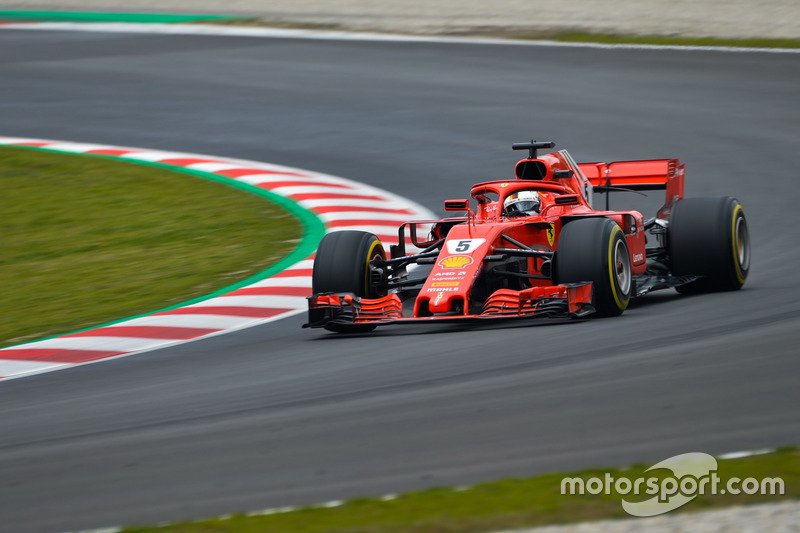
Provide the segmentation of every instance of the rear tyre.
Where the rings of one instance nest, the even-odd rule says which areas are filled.
[[[387,294],[370,274],[370,268],[377,260],[387,258],[383,246],[379,239],[372,233],[351,230],[335,232],[325,235],[320,243],[315,257],[312,275],[312,290],[314,294],[330,292],[339,293],[351,293],[359,297],[378,298]],[[328,324],[325,329],[343,333],[369,332],[375,329],[376,325],[364,324]]]
[[[673,206],[669,219],[669,247],[672,274],[676,276],[703,276],[696,281],[675,288],[678,292],[685,293],[737,290],[743,286],[749,272],[750,260],[750,241],[747,221],[742,207],[734,197],[710,197],[682,199]]]
[[[554,281],[559,284],[581,282],[593,282],[593,304],[598,316],[617,316],[622,314],[627,307],[633,290],[632,270],[629,249],[622,229],[612,220],[605,218],[585,218],[572,221],[565,225],[560,233],[554,264]]]

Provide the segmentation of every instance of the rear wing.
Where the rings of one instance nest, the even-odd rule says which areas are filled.
[[[603,192],[608,193],[612,191],[625,190],[643,191],[648,190],[666,190],[666,199],[664,207],[659,212],[659,216],[668,213],[672,203],[683,198],[685,167],[678,159],[662,159],[660,160],[622,161],[610,163],[579,163],[580,169],[593,186],[595,192]]]

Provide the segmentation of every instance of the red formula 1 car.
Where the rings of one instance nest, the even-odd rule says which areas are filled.
[[[554,148],[554,142],[514,143],[515,150],[529,150],[529,157],[516,163],[514,179],[478,183],[469,191],[476,210],[468,199],[444,201],[445,211],[467,212],[466,216],[403,223],[399,229],[399,244],[391,247],[388,257],[378,237],[368,232],[346,231],[328,233],[320,243],[314,265],[307,327],[322,327],[335,332],[366,332],[380,325],[425,322],[466,321],[542,317],[570,318],[621,315],[632,299],[654,290],[674,287],[680,292],[740,289],[748,275],[750,256],[748,227],[742,207],[734,197],[683,198],[684,166],[676,159],[577,164],[565,150],[538,155],[537,150]],[[592,207],[592,192],[666,189],[666,201],[654,217],[645,219],[638,211],[599,210]],[[407,254],[407,239],[420,251]],[[427,239],[418,236],[422,228],[431,228]]]

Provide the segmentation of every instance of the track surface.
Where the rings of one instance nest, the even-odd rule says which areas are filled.
[[[311,41],[0,31],[2,134],[160,148],[266,161],[349,177],[407,195],[437,211],[443,198],[462,196],[474,180],[510,176],[517,156],[509,150],[512,141],[552,139],[581,161],[679,156],[687,165],[687,195],[736,195],[747,210],[755,247],[751,276],[743,292],[684,298],[669,292],[651,295],[618,319],[496,328],[386,329],[361,338],[300,330],[301,317],[142,355],[4,383],[0,388],[0,530],[19,533],[58,531],[202,516],[591,466],[647,462],[690,451],[717,452],[800,443],[797,343],[800,338],[798,211],[796,133],[800,127],[800,55]]]

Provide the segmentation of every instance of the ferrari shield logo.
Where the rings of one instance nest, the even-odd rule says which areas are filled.
[[[550,228],[547,229],[546,232],[549,245],[551,247],[553,246],[555,238],[555,225],[554,223],[550,223]]]

